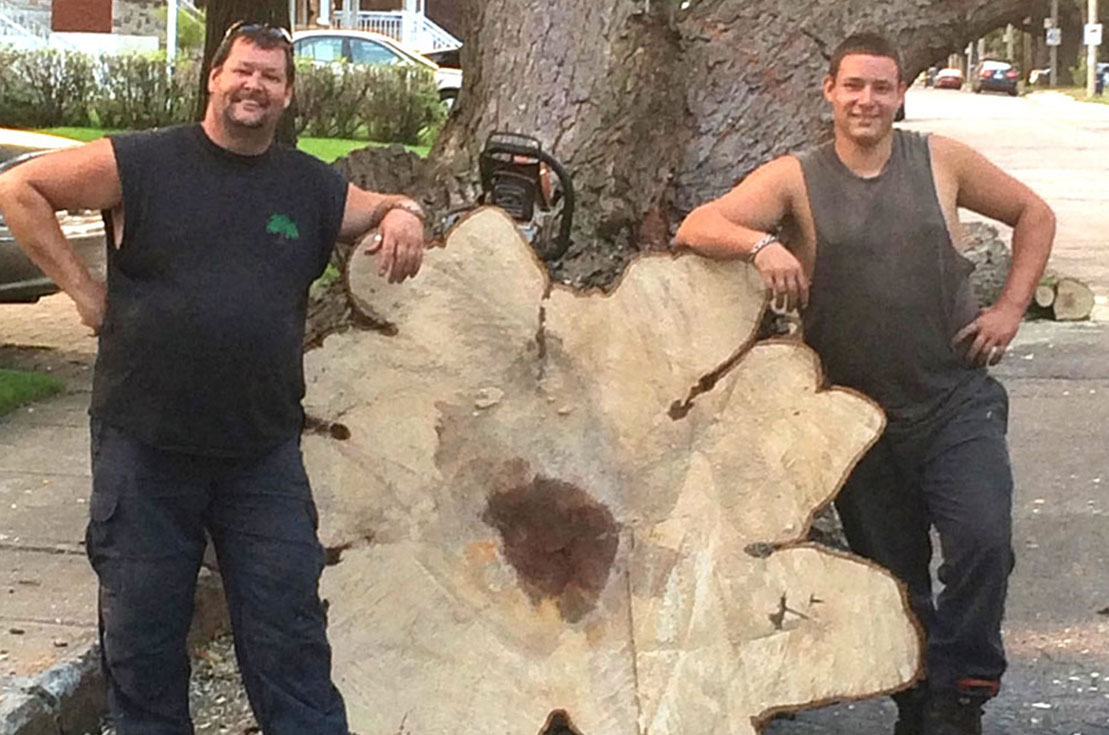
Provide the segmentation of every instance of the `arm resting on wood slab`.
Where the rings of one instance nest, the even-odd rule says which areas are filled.
[[[390,283],[400,282],[416,274],[421,266],[425,242],[424,227],[426,217],[421,206],[411,198],[401,195],[388,195],[364,190],[351,184],[349,188],[339,238],[340,242],[359,243],[374,230],[378,230],[366,244],[366,254],[378,253],[379,274],[387,275]]]
[[[768,292],[772,294],[777,307],[789,310],[807,307],[809,278],[799,259],[778,241],[766,246],[766,234],[776,231],[785,219],[795,214],[796,191],[802,179],[800,164],[795,157],[786,156],[777,159],[757,169],[724,196],[699,207],[689,214],[676,233],[675,246],[688,248],[701,255],[720,260],[747,258],[758,247],[751,262],[756,266]]]

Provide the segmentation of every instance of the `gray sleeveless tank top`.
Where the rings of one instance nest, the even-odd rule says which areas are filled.
[[[978,310],[968,277],[974,266],[954,249],[936,194],[926,136],[895,129],[891,157],[880,175],[868,179],[857,176],[839,159],[832,143],[799,154],[816,229],[816,250],[809,305],[802,316],[805,341],[820,354],[830,383],[855,388],[876,400],[886,412],[891,430],[907,428],[941,415],[975,389],[987,377],[984,369],[967,368],[949,342],[957,331],[975,318]]]

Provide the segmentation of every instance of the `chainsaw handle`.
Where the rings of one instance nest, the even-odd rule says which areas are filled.
[[[547,165],[559,179],[563,197],[563,207],[560,219],[560,227],[554,250],[545,260],[556,260],[564,255],[569,247],[575,203],[575,196],[571,176],[562,163],[544,150],[539,151],[532,151],[529,155],[536,157]]]

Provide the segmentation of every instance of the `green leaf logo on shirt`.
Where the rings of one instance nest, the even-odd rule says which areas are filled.
[[[295,240],[299,239],[299,231],[296,225],[288,216],[281,214],[274,214],[269,219],[267,223],[267,233],[281,236],[283,238],[289,240]]]

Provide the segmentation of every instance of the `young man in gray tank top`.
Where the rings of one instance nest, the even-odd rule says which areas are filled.
[[[884,565],[907,584],[911,604],[926,634],[926,680],[895,697],[900,712],[895,735],[981,733],[981,705],[997,693],[1005,664],[1000,628],[1013,553],[1011,546],[1012,479],[1005,436],[1008,408],[1007,393],[985,370],[1001,360],[1018,327],[1047,261],[1055,228],[1053,213],[1037,195],[968,147],[949,139],[894,130],[892,122],[906,89],[896,48],[880,35],[862,34],[846,39],[835,51],[822,90],[834,113],[834,140],[826,145],[771,161],[754,171],[728,194],[693,211],[680,227],[675,242],[713,259],[744,258],[758,269],[777,306],[800,310],[805,341],[821,355],[829,382],[858,389],[876,400],[887,413],[887,427],[881,439],[857,466],[836,501],[852,549]],[[953,248],[960,206],[1012,225],[1013,264],[998,303],[979,312],[969,285],[970,263]],[[934,603],[929,568],[931,526],[939,532],[944,558],[939,574],[944,589]],[[787,248],[774,234],[785,226],[799,234]]]

